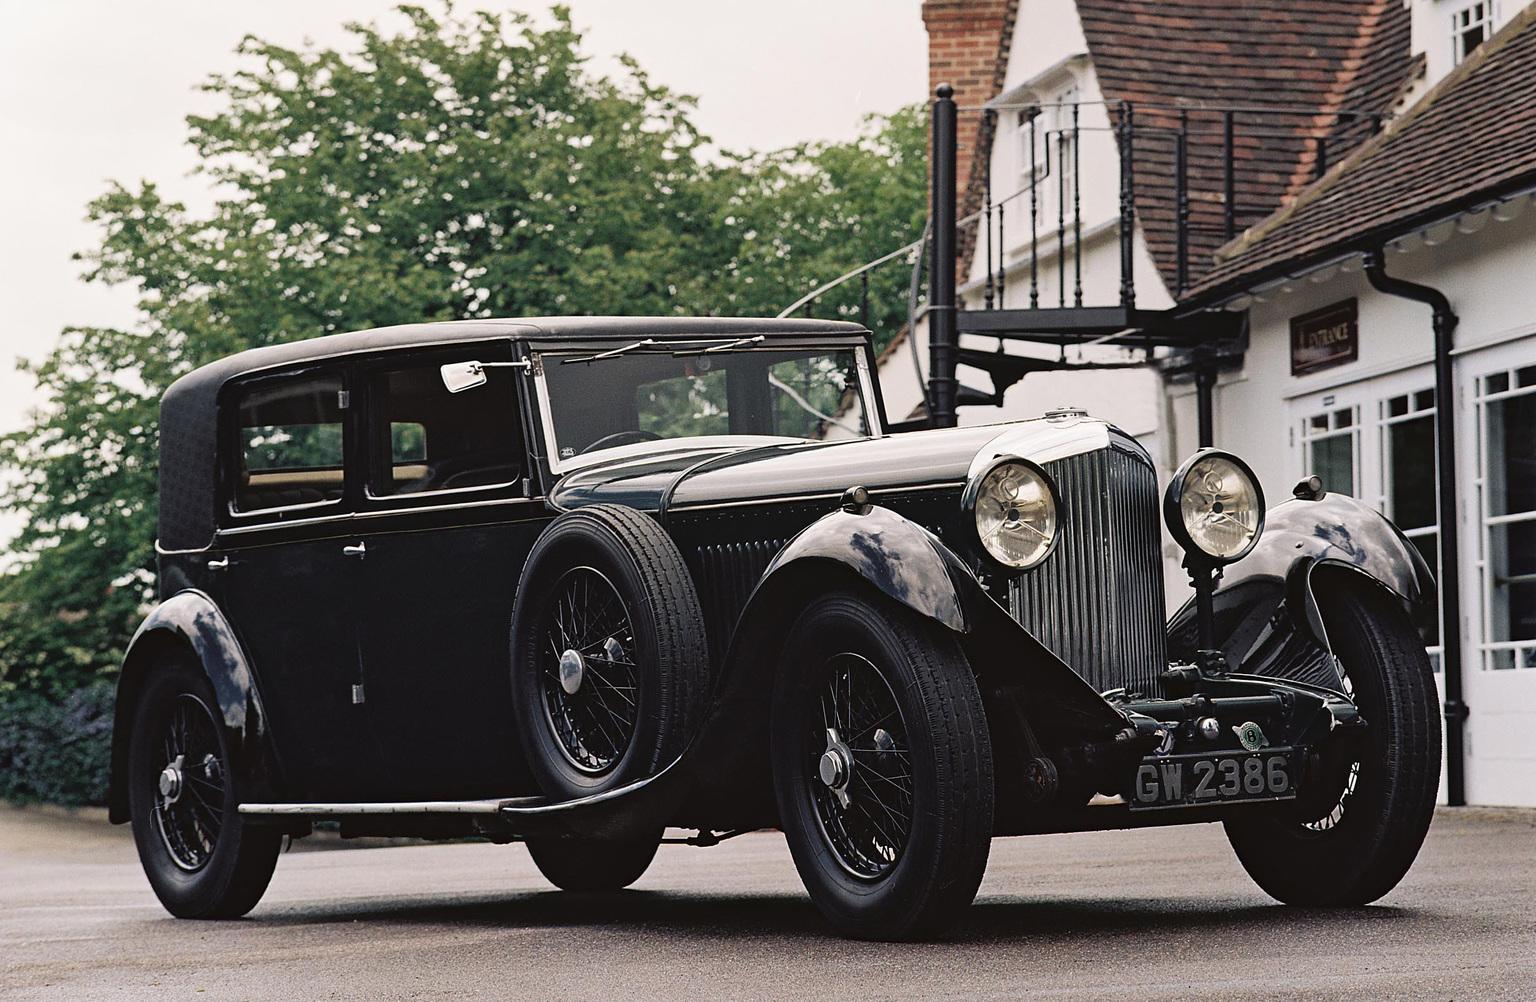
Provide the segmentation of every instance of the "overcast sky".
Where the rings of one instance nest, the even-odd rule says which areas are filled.
[[[32,399],[30,381],[13,371],[12,358],[43,356],[66,324],[127,325],[134,320],[133,291],[84,285],[70,254],[95,245],[97,235],[83,220],[85,203],[103,191],[108,180],[156,180],[167,194],[196,206],[208,202],[200,179],[188,177],[195,159],[184,143],[186,114],[212,110],[194,87],[211,73],[235,69],[234,47],[247,32],[283,44],[343,44],[345,21],[392,21],[387,0],[264,0],[256,4],[179,0],[0,0],[0,136],[0,305],[0,431],[17,427]],[[610,68],[617,52],[633,54],[656,80],[701,99],[695,121],[721,145],[735,149],[776,147],[803,140],[852,136],[862,116],[923,99],[926,84],[925,41],[917,0],[777,0],[768,4],[714,0],[566,0],[598,69]],[[497,6],[543,13],[548,3],[462,0],[459,10]]]

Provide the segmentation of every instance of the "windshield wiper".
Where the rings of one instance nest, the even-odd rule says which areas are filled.
[[[656,353],[669,353],[674,357],[693,356],[726,351],[759,344],[766,340],[765,334],[729,339],[716,338],[675,341],[648,338],[606,351],[589,355],[575,356],[562,359],[562,364],[588,363],[622,356],[631,352],[643,350]],[[710,347],[678,350],[673,346],[680,345],[707,345]]]
[[[749,346],[760,344],[766,340],[765,334],[740,338],[715,345],[707,348],[676,351],[672,352],[673,357],[688,357],[726,351]]]
[[[571,364],[581,362],[591,362],[620,356],[636,349],[653,346],[659,343],[654,339],[649,338],[600,353],[583,356],[575,356],[562,359],[562,364]]]

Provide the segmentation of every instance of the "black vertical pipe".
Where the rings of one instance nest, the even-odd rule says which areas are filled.
[[[860,323],[865,329],[869,329],[869,271],[861,272]]]
[[[1198,448],[1209,448],[1214,446],[1214,424],[1213,401],[1216,378],[1216,367],[1213,360],[1201,352],[1197,354],[1195,377],[1197,401],[1197,426]]]
[[[1058,282],[1058,306],[1064,308],[1066,304],[1066,290],[1065,275],[1066,271],[1065,220],[1065,203],[1066,199],[1064,157],[1064,131],[1054,130],[1057,138],[1056,151],[1056,160],[1058,184],[1057,200],[1058,204],[1058,251],[1057,260]]]
[[[952,427],[956,425],[957,367],[958,341],[956,311],[957,230],[956,221],[957,121],[952,86],[942,83],[937,89],[932,108],[932,199],[933,234],[929,307],[930,399],[934,408],[929,420],[932,427]]]
[[[1038,179],[1037,152],[1038,130],[1037,131],[1038,109],[1032,109],[1029,123],[1030,165],[1029,187],[1030,191],[1030,281],[1029,302],[1031,310],[1038,307],[1038,191],[1037,187]]]
[[[1228,242],[1234,238],[1236,229],[1234,112],[1228,108],[1223,114],[1224,160],[1224,230],[1225,238]]]
[[[1006,200],[997,204],[998,260],[996,286],[997,308],[1001,309],[1005,307],[1006,273],[1005,257],[1006,259],[1005,214]]]
[[[988,155],[984,164],[984,206],[985,271],[984,308],[990,310],[994,305],[994,278],[992,272],[992,223],[993,207],[992,194],[991,157]],[[986,124],[989,134],[995,135],[995,111],[989,109],[986,113]],[[1003,249],[999,248],[1000,256]]]
[[[1445,691],[1446,752],[1448,805],[1465,805],[1464,723],[1469,711],[1463,700],[1463,676],[1459,571],[1459,540],[1457,506],[1457,473],[1455,463],[1455,423],[1452,351],[1458,318],[1445,295],[1436,289],[1387,275],[1384,269],[1384,252],[1379,248],[1365,254],[1365,273],[1372,287],[1380,292],[1431,306],[1434,343],[1436,456],[1437,468],[1437,527],[1440,561],[1440,633]]]
[[[1074,306],[1080,308],[1083,304],[1082,271],[1082,245],[1080,191],[1081,187],[1080,162],[1079,105],[1075,103],[1072,106],[1072,143],[1073,167],[1072,180],[1074,247]]]
[[[1176,298],[1181,298],[1188,287],[1189,227],[1189,206],[1187,156],[1188,111],[1180,110],[1180,126],[1175,138],[1176,262]]]
[[[1119,137],[1120,173],[1120,263],[1121,273],[1120,294],[1121,306],[1127,310],[1133,309],[1135,301],[1133,244],[1134,240],[1134,197],[1133,174],[1134,112],[1130,102],[1121,102],[1118,107],[1117,129]]]

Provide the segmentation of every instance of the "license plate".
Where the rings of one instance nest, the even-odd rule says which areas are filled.
[[[1295,752],[1288,747],[1251,752],[1180,755],[1144,758],[1137,770],[1131,792],[1126,799],[1131,809],[1149,809],[1253,801],[1276,801],[1295,798]]]

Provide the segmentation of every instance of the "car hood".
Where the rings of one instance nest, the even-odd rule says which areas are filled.
[[[551,491],[551,501],[561,509],[599,503],[615,503],[643,510],[657,510],[666,495],[668,510],[725,503],[751,503],[838,495],[851,486],[863,486],[877,493],[918,487],[959,486],[998,456],[1013,455],[1042,463],[1108,446],[1113,428],[1103,422],[1077,414],[1007,424],[901,433],[880,438],[827,442],[778,442],[761,445],[690,447],[682,440],[660,451],[598,463],[569,473]]]

